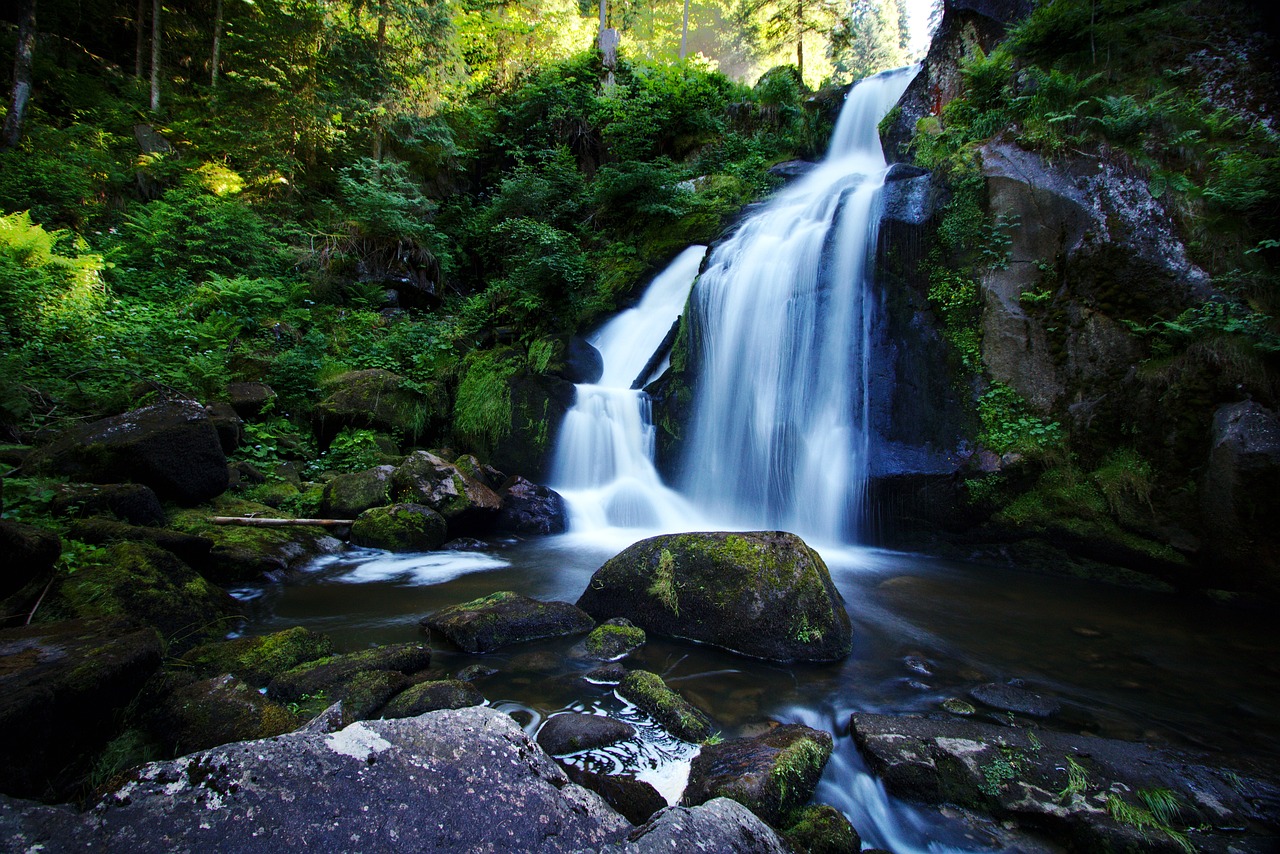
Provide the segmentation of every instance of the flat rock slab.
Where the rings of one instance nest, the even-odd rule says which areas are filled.
[[[605,563],[593,576],[577,605],[598,620],[623,617],[652,634],[698,641],[757,658],[780,661],[832,661],[846,658],[852,650],[852,629],[846,607],[821,557],[794,534],[782,532],[711,533],[664,535],[641,540]]]
[[[419,624],[442,635],[462,650],[472,653],[488,652],[512,644],[546,638],[587,633],[595,626],[594,621],[583,611],[569,603],[556,601],[544,602],[509,591],[501,591],[476,600],[444,608],[421,620]]]
[[[968,692],[970,697],[992,708],[1038,718],[1047,718],[1059,713],[1061,705],[1055,700],[1014,685],[994,683],[989,683],[977,687]]]
[[[1239,758],[1046,730],[1006,727],[967,720],[854,714],[850,723],[855,743],[891,794],[913,801],[967,807],[1044,835],[1075,850],[1180,851],[1181,844],[1163,830],[1115,820],[1119,803],[1146,810],[1139,793],[1168,790],[1179,806],[1173,825],[1199,851],[1271,851],[1280,841],[1280,788],[1274,771]]]

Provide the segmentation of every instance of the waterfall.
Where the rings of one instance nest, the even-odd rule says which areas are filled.
[[[735,527],[786,529],[821,543],[844,543],[856,538],[869,465],[869,402],[867,398],[870,341],[876,306],[869,279],[878,226],[878,197],[886,169],[876,124],[901,95],[917,69],[911,68],[884,73],[855,85],[838,119],[827,158],[796,183],[782,192],[715,249],[693,293],[694,340],[699,342],[694,416],[682,463],[682,492],[702,511]]]
[[[606,532],[615,529],[661,531],[688,530],[699,517],[685,499],[663,484],[654,464],[655,432],[647,393],[631,387],[649,379],[641,376],[683,310],[707,247],[694,245],[683,251],[647,288],[639,304],[615,317],[587,339],[602,354],[603,374],[596,384],[577,384],[574,407],[566,414],[552,467],[551,485],[567,500],[571,532]],[[629,542],[639,538],[635,533],[622,535]]]

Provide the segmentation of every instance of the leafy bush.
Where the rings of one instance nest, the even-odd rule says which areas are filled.
[[[88,251],[84,241],[61,231],[50,232],[32,221],[28,211],[0,217],[0,332],[0,343],[10,345],[27,342],[36,337],[76,341],[86,339],[97,324],[106,298],[106,290],[100,275],[104,267],[101,257]]]

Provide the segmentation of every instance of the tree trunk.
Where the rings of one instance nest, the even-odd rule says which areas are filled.
[[[689,17],[690,0],[684,0],[681,41],[679,56],[683,61],[687,54],[687,40]]]
[[[135,79],[141,80],[144,66],[144,55],[146,43],[146,18],[147,0],[137,0],[135,19],[136,46],[135,53],[135,68],[134,73]]]
[[[221,31],[223,24],[223,0],[216,0],[211,61],[211,88],[217,89],[220,56],[220,47]]]
[[[150,72],[150,111],[158,114],[160,107],[160,57],[161,35],[161,0],[153,0],[152,11],[151,67]]]
[[[804,85],[804,47],[803,42],[805,30],[803,16],[803,5],[797,0],[796,4],[794,8],[795,14],[797,67],[798,73],[802,86]]]
[[[16,147],[20,141],[23,121],[27,104],[31,94],[33,58],[36,34],[36,0],[27,0],[19,25],[14,68],[13,85],[8,113],[4,124],[1,144],[6,148]]]

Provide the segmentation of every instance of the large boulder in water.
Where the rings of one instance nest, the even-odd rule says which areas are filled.
[[[196,401],[181,400],[160,403],[70,429],[49,445],[34,453],[29,463],[33,468],[95,483],[138,482],[150,487],[160,496],[188,506],[214,497],[225,491],[229,483],[227,462],[217,431],[205,407]]]
[[[427,506],[415,504],[398,504],[366,510],[357,517],[351,529],[351,541],[360,546],[384,549],[394,552],[429,551],[439,548],[446,540],[446,523],[442,516]]]
[[[392,490],[396,501],[428,506],[446,519],[450,536],[455,537],[485,531],[494,521],[502,505],[502,500],[494,491],[453,464],[429,452],[419,451],[410,455],[392,474]]]
[[[489,652],[504,646],[539,639],[586,633],[594,627],[594,621],[580,609],[566,602],[536,600],[510,591],[501,591],[482,598],[444,608],[421,620],[421,625],[442,635],[464,651],[472,653]]]
[[[650,633],[698,641],[754,657],[779,661],[834,661],[848,656],[852,648],[852,632],[848,613],[823,560],[796,535],[782,532],[702,533],[659,536],[640,541],[605,563],[593,576],[577,605],[598,620],[623,616]]]
[[[552,534],[565,532],[568,526],[567,509],[563,496],[548,487],[534,483],[520,476],[513,476],[507,480],[499,491],[502,502],[502,508],[497,519],[497,529],[520,534]]]

